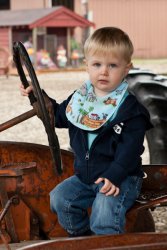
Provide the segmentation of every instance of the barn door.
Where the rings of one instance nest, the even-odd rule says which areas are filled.
[[[52,35],[45,35],[44,38],[44,49],[48,51],[53,61],[56,62],[56,55],[57,41],[57,37],[58,36],[54,35],[50,34]]]

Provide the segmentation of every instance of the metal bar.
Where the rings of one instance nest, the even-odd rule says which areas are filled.
[[[12,242],[19,242],[18,237],[16,233],[13,219],[12,214],[10,209],[9,209],[6,214],[5,219],[7,230],[12,240]],[[6,208],[5,207],[8,201],[8,196],[5,188],[5,184],[3,179],[1,179],[0,184],[0,199],[2,207],[2,208]]]
[[[11,200],[8,200],[3,210],[0,215],[0,223],[8,211],[9,208],[14,201],[14,199],[18,199],[18,197],[16,196],[14,196],[9,199]],[[3,242],[8,250],[11,250],[10,246],[9,246],[7,241],[2,232],[0,228],[0,236]]]
[[[4,123],[0,124],[0,132],[1,132],[11,127],[15,126],[15,125],[24,121],[36,115],[36,111],[33,109],[20,115]]]
[[[23,170],[21,169],[16,169],[18,168],[14,169],[0,169],[0,177],[14,177],[23,176]]]
[[[0,236],[2,241],[6,247],[7,250],[11,250],[10,245],[9,247],[8,243],[5,238],[1,230],[0,231]]]
[[[7,212],[9,208],[12,203],[12,201],[13,200],[9,199],[6,204],[4,208],[3,209],[3,210],[0,215],[0,223],[2,219],[3,219]]]
[[[19,203],[19,198],[17,195],[13,196],[7,201],[7,202],[5,206],[0,214],[0,223],[8,211],[10,206],[12,205],[10,204],[13,204],[18,205]]]

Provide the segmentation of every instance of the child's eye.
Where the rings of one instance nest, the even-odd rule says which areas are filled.
[[[94,63],[93,66],[98,67],[102,66],[101,65],[100,63]]]
[[[115,64],[110,64],[109,67],[112,68],[116,68],[118,66]]]

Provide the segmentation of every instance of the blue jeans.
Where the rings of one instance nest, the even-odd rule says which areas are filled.
[[[80,179],[76,176],[72,176],[56,186],[50,193],[50,198],[51,210],[57,214],[60,225],[70,234],[75,235],[73,236],[81,235],[90,230],[95,234],[99,235],[110,234],[119,234],[124,232],[125,222],[125,216],[128,209],[132,206],[139,195],[142,183],[142,178],[135,176],[131,176],[127,177],[125,181],[121,184],[120,188],[120,192],[118,196],[104,196],[106,195],[99,192],[99,191],[103,184],[103,183],[98,184],[94,184],[88,185],[80,181]],[[87,209],[92,207],[90,217],[88,214]]]

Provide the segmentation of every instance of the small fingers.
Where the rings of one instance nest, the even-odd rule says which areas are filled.
[[[116,190],[114,194],[114,197],[118,195],[120,193],[120,189],[117,187],[116,186]]]
[[[33,90],[32,86],[30,86],[25,89],[23,85],[21,83],[20,87],[20,91],[22,96],[28,96],[31,91]]]
[[[108,179],[104,178],[99,178],[94,182],[97,184],[98,184],[103,181],[104,183],[104,184],[100,190],[100,193],[102,193],[106,195],[106,196],[113,195],[114,197],[118,195],[120,191],[118,187],[111,183]]]
[[[98,184],[103,181],[104,181],[104,178],[99,178],[93,183]]]
[[[118,195],[119,193],[119,188],[114,185],[113,184],[111,188],[106,194],[106,196],[113,195],[114,197]]]
[[[31,85],[25,89],[26,93],[28,94],[33,91],[33,87]]]
[[[110,181],[106,179],[105,180],[104,184],[100,190],[101,193],[105,193],[109,191],[110,190],[112,185]]]

